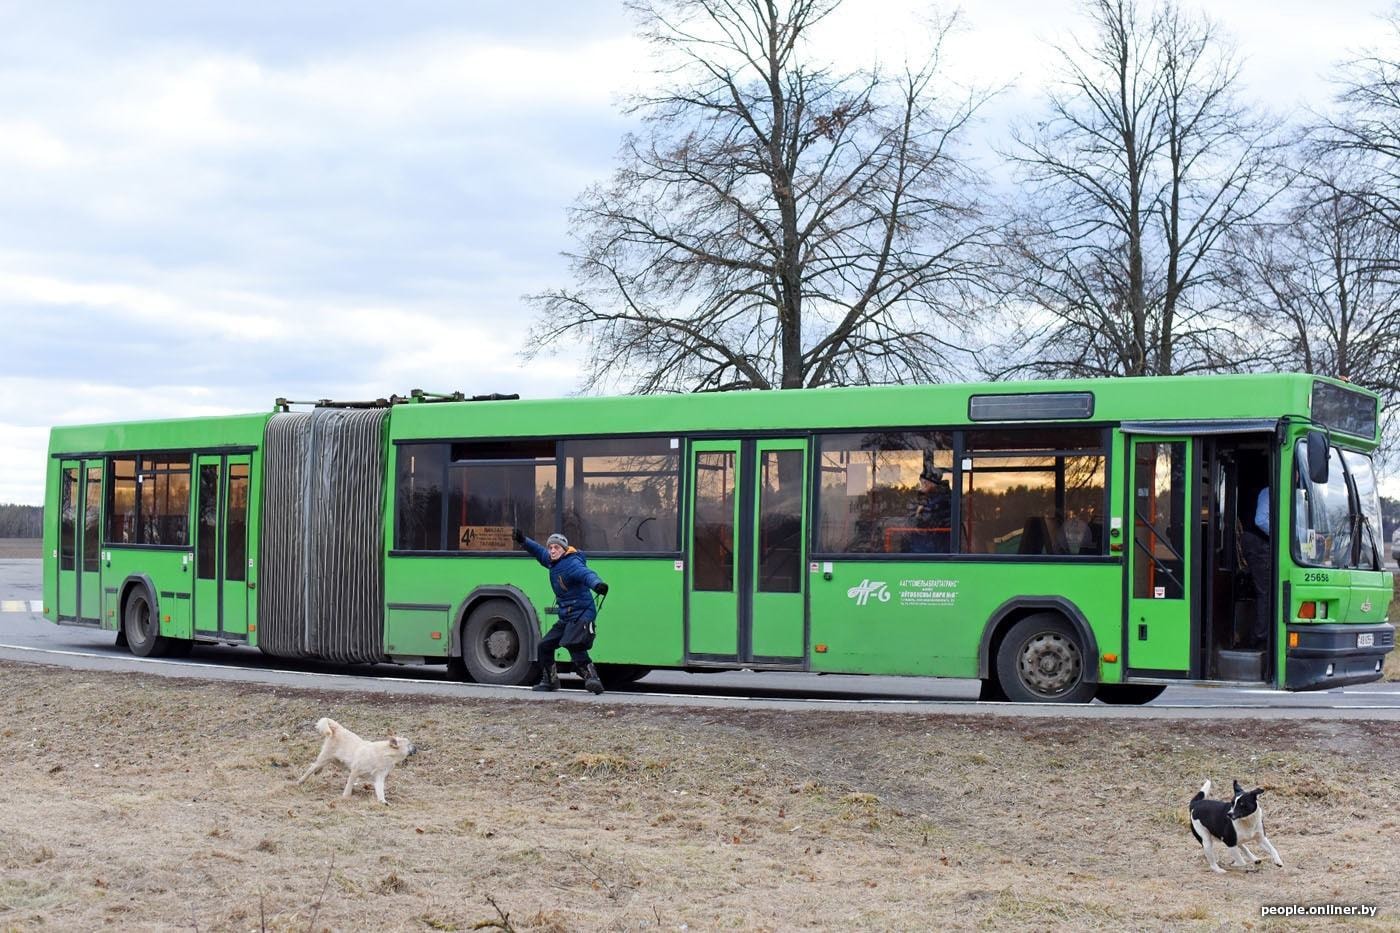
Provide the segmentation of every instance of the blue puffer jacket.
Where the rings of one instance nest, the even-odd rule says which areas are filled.
[[[585,554],[570,546],[557,561],[551,561],[546,547],[527,537],[522,546],[541,564],[550,570],[550,581],[560,612],[560,621],[573,621],[577,619],[594,619],[598,613],[591,589],[602,581],[597,573],[587,567]]]

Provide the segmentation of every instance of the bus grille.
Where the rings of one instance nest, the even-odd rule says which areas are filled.
[[[319,407],[311,411],[273,415],[266,429],[259,608],[259,645],[266,654],[287,657],[314,657],[343,663],[379,661],[384,657],[383,582],[385,430],[388,409],[356,410]]]

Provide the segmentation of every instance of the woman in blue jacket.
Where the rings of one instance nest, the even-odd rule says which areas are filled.
[[[597,608],[592,594],[606,595],[609,586],[587,566],[584,554],[569,545],[564,534],[551,534],[543,546],[514,528],[513,539],[550,571],[550,580],[558,609],[558,620],[540,642],[538,648],[538,661],[541,668],[541,680],[532,688],[537,691],[552,691],[560,689],[554,652],[561,646],[569,651],[576,672],[583,676],[586,689],[595,694],[603,694],[604,688],[596,668],[587,652],[594,642]]]

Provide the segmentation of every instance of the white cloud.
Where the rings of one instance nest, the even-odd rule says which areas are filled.
[[[532,315],[519,296],[568,282],[566,207],[584,186],[609,174],[621,133],[634,124],[611,105],[616,97],[650,81],[648,50],[628,32],[614,0],[571,4],[418,4],[390,10],[379,4],[183,4],[138,0],[114,6],[77,2],[16,6],[0,36],[0,215],[0,329],[10,353],[0,383],[0,498],[38,503],[48,425],[268,409],[276,396],[371,398],[415,388],[559,396],[576,385],[577,349],[525,370],[516,357]],[[1250,1],[1213,11],[1239,39],[1250,79],[1270,100],[1315,99],[1330,61],[1370,41],[1376,2]],[[1060,37],[1078,18],[1073,0],[986,0],[969,6],[946,49],[949,74],[966,85],[1018,85],[984,114],[987,139],[1040,94],[1050,55],[1042,40]],[[890,67],[923,48],[931,6],[911,0],[849,0],[818,39],[818,50],[844,67],[864,66],[874,54]]]

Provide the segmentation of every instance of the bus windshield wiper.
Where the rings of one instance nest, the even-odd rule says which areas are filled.
[[[1372,523],[1364,512],[1358,512],[1356,524],[1360,529],[1364,529],[1365,533],[1371,544],[1372,554],[1371,569],[1376,570],[1382,569],[1381,562],[1381,552]],[[1357,534],[1357,557],[1353,564],[1359,563],[1360,534]]]

